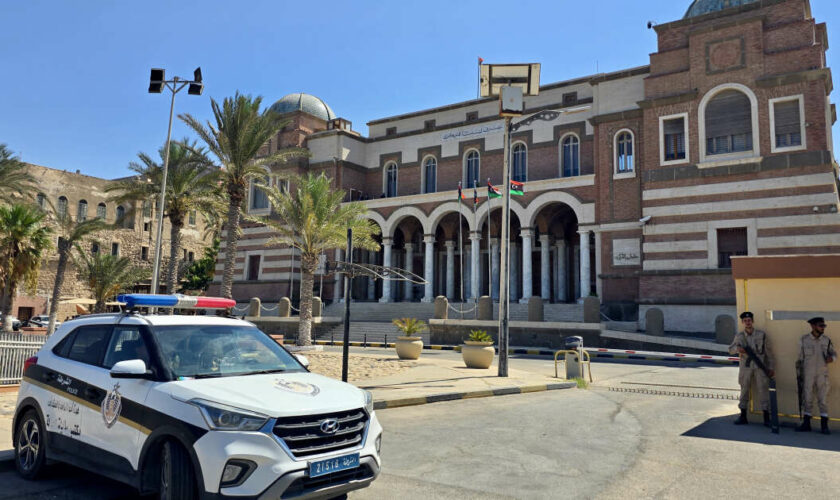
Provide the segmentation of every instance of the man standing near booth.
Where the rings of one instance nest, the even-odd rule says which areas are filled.
[[[737,333],[729,349],[730,354],[740,354],[738,380],[741,388],[739,404],[740,415],[734,424],[739,425],[748,424],[747,411],[749,403],[751,386],[754,381],[756,388],[756,399],[763,412],[764,426],[770,426],[769,377],[774,377],[774,358],[769,340],[765,332],[754,328],[754,316],[752,312],[746,311],[739,316],[743,325],[743,330]],[[766,367],[769,373],[765,374],[761,368],[748,353],[750,349],[753,354]]]
[[[828,364],[837,359],[837,354],[832,342],[824,333],[826,326],[824,317],[816,317],[807,321],[811,326],[812,331],[800,338],[798,363],[797,369],[801,374],[802,379],[803,423],[795,430],[799,432],[811,431],[811,413],[816,395],[821,418],[821,433],[830,434],[828,427],[828,413],[827,396],[829,389]]]

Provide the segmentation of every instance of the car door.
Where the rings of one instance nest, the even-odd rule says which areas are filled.
[[[111,378],[110,369],[117,362],[136,359],[142,359],[148,368],[152,365],[143,333],[145,327],[141,325],[121,325],[115,326],[101,364],[91,375],[90,382],[102,391],[97,397],[98,409],[96,413],[85,414],[84,427],[92,443],[109,454],[120,458],[116,462],[130,465],[134,470],[138,470],[139,454],[143,442],[150,432],[149,425],[145,420],[146,413],[144,403],[149,392],[156,382],[147,379],[123,378]]]

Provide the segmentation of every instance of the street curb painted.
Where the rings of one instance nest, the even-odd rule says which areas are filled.
[[[565,382],[559,383],[506,387],[462,392],[445,393],[414,397],[374,401],[374,410],[389,409],[401,407],[421,405],[440,402],[518,394],[556,390],[569,389],[577,386],[577,382]]]
[[[597,348],[585,348],[591,358],[618,359],[694,363],[703,363],[727,365],[738,365],[739,357],[708,355],[674,353]],[[513,348],[508,350],[509,354],[524,355],[554,356],[557,350],[542,348]],[[350,347],[393,348],[394,343],[370,342],[349,342]],[[424,345],[423,348],[427,350],[449,350],[459,352],[462,348],[458,345]],[[343,346],[343,341],[337,341],[315,340],[316,345]],[[285,340],[286,344],[294,344],[294,340]]]

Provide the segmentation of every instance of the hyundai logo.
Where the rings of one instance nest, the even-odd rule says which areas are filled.
[[[325,419],[320,424],[320,429],[323,433],[328,434],[334,434],[339,428],[339,422],[335,419]]]

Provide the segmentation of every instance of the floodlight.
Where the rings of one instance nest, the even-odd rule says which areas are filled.
[[[540,63],[533,63],[531,64],[500,64],[486,65],[482,64],[480,67],[480,89],[482,97],[496,96],[500,95],[502,87],[508,86],[512,86],[521,88],[524,96],[535,96],[539,94]]]
[[[201,69],[202,68],[198,67],[194,70],[194,83],[202,83],[202,76]]]
[[[188,94],[193,95],[201,95],[203,91],[203,83],[190,83],[188,90]]]
[[[160,69],[155,68],[151,69],[149,89],[148,90],[149,93],[161,93],[165,80],[165,69]]]

